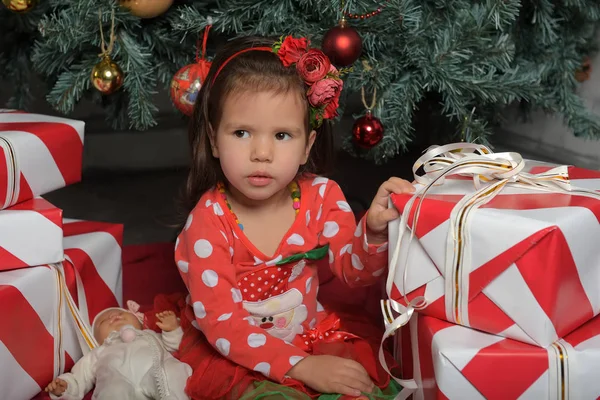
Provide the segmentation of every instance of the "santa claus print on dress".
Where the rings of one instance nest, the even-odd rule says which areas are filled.
[[[267,299],[255,302],[243,301],[243,308],[250,313],[255,325],[263,329],[271,335],[290,343],[296,335],[302,334],[304,330],[302,325],[308,317],[307,307],[303,303],[303,296],[299,290],[294,288],[279,295],[274,296]]]

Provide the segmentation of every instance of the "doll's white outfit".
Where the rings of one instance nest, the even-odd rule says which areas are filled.
[[[96,385],[92,400],[189,400],[184,391],[187,380],[192,372],[191,367],[173,357],[170,352],[177,351],[183,335],[183,329],[179,326],[176,330],[159,334],[151,330],[136,330],[131,328],[135,333],[134,338],[122,339],[120,332],[112,332],[102,344],[81,358],[74,366],[71,373],[67,373],[57,377],[69,383],[67,389],[61,396],[50,395],[52,399],[71,400],[80,400]]]

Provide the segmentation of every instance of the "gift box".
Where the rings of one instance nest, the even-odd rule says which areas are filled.
[[[0,271],[11,269],[27,267],[59,262],[63,260],[63,246],[62,211],[44,199],[36,198],[16,205],[8,209],[0,210]]]
[[[390,251],[390,271],[386,287],[388,295],[394,304],[409,305],[408,312],[412,309],[440,319],[543,347],[548,346],[591,319],[600,312],[600,192],[600,172],[523,160],[517,153],[493,153],[482,146],[459,144],[436,148],[425,154],[414,166],[417,188],[416,195],[393,195],[390,202],[404,215],[389,225]]]
[[[13,205],[76,182],[80,181],[81,177],[84,131],[84,122],[57,117],[6,110],[0,110],[0,210]]]
[[[600,316],[594,318],[564,338],[552,344],[546,349],[478,331],[423,315],[411,319],[409,327],[403,327],[401,331],[409,331],[409,335],[397,335],[403,340],[396,343],[401,347],[404,378],[414,378],[417,388],[413,393],[413,400],[441,399],[458,400],[565,399],[592,400],[600,398],[600,381],[597,374],[600,369]]]
[[[0,328],[0,387],[2,391],[2,398],[19,400],[32,398],[56,376],[71,368],[87,349],[81,339],[88,333],[80,321],[84,321],[89,325],[101,309],[122,304],[121,273],[121,255],[122,229],[120,225],[65,220],[65,261],[61,263],[0,272],[0,314],[4,318]]]

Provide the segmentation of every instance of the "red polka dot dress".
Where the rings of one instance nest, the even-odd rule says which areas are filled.
[[[283,238],[275,254],[266,256],[248,240],[227,206],[226,201],[216,189],[205,193],[189,217],[176,242],[175,258],[182,277],[189,291],[187,317],[193,326],[203,334],[193,346],[211,347],[189,352],[202,360],[184,360],[195,368],[194,375],[188,383],[188,392],[196,398],[212,398],[193,395],[196,391],[205,394],[214,390],[213,398],[262,375],[277,383],[285,383],[287,371],[311,352],[308,338],[326,317],[323,308],[317,301],[318,286],[317,263],[326,261],[335,275],[351,286],[368,285],[378,281],[387,268],[387,244],[377,246],[368,244],[365,233],[366,223],[364,219],[357,226],[351,209],[337,183],[326,178],[309,176],[299,180],[301,198],[299,211],[293,224]],[[225,381],[220,383],[218,376],[226,376]],[[181,352],[185,359],[185,341]]]

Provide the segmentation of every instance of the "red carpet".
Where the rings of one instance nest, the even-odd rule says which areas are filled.
[[[154,298],[157,294],[182,292],[186,291],[173,259],[174,243],[157,243],[155,244],[126,246],[123,250],[123,301],[135,300],[145,308],[151,306]],[[381,317],[379,306],[379,301],[382,297],[382,286],[351,289],[334,277],[328,268],[322,268],[319,272],[321,286],[319,292],[319,299],[327,309],[345,309],[360,313],[368,313],[373,319],[374,323],[380,323]],[[48,395],[42,393],[34,398],[36,400],[49,399]],[[91,400],[91,393],[86,396],[85,400]]]

